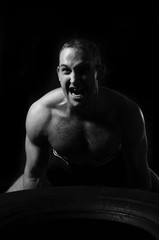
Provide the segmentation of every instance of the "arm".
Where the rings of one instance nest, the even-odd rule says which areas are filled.
[[[18,191],[28,189],[33,189],[46,187],[50,187],[51,185],[47,180],[46,176],[47,160],[47,150],[46,146],[39,145],[39,146],[31,142],[27,135],[26,134],[26,139],[25,144],[26,154],[27,158],[25,167],[24,172],[15,182],[7,191],[8,192]]]
[[[38,102],[37,102],[30,108],[26,121],[26,139],[25,143],[26,159],[26,165],[24,170],[23,179],[23,188],[26,189],[31,189],[44,187],[48,186],[47,178],[46,177],[46,173],[48,162],[48,150],[47,133],[47,129],[50,118],[50,113],[49,109]]]
[[[124,149],[125,160],[127,171],[128,178],[127,181],[127,186],[125,187],[131,188],[152,191],[154,188],[154,183],[156,183],[156,187],[159,186],[158,180],[157,177],[149,167],[148,165],[147,158],[147,150],[148,148],[146,132],[144,118],[142,113],[140,109],[137,105],[133,104],[128,111],[127,110],[128,115],[126,118],[126,123],[124,129],[123,149]]]
[[[49,116],[49,110],[38,104],[37,103],[32,105],[28,112],[26,120],[26,139],[25,143],[26,159],[26,163],[25,167],[24,172],[17,180],[8,190],[7,192],[22,190],[27,189],[33,189],[41,187],[45,187],[48,186],[48,182],[46,178],[46,171],[48,162],[47,131],[47,127]]]
[[[26,135],[25,150],[26,148],[26,163],[23,176],[23,189],[30,189],[46,187],[47,185],[47,180],[46,173],[48,161],[48,150],[45,142],[41,142],[38,144],[34,142]]]

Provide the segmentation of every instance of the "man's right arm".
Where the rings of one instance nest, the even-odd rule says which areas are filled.
[[[20,191],[18,190],[33,189],[40,188],[48,186],[47,178],[46,178],[47,158],[47,150],[45,146],[39,146],[35,144],[29,139],[27,135],[26,136],[25,146],[26,154],[26,163],[25,167],[24,172],[15,182],[7,191],[7,192]]]
[[[47,131],[47,125],[49,117],[49,110],[44,107],[38,104],[33,104],[29,110],[27,115],[26,122],[26,137],[25,144],[26,160],[26,164],[24,170],[24,172],[18,180],[11,186],[7,192],[22,190],[27,189],[32,189],[44,187],[48,187],[48,183],[46,177],[46,172],[48,161],[48,154]]]
[[[23,176],[23,189],[33,189],[37,188],[46,187],[47,185],[47,180],[46,173],[48,161],[48,150],[47,146],[45,142],[40,142],[39,144],[35,143],[29,139],[30,138],[26,135],[25,147],[26,153],[26,163]]]

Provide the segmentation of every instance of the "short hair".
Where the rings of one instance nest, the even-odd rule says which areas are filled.
[[[63,49],[68,48],[74,48],[86,51],[90,51],[89,52],[91,55],[92,60],[93,60],[95,65],[97,66],[101,65],[101,58],[99,49],[93,41],[83,38],[74,38],[76,39],[71,39],[71,40],[63,44],[59,52],[59,56],[60,54],[61,53]]]

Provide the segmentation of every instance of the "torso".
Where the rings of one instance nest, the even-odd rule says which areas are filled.
[[[48,116],[44,122],[44,126],[41,132],[45,134],[43,135],[49,146],[49,160],[47,174],[49,181],[54,185],[93,185],[100,184],[110,186],[123,186],[127,175],[127,171],[123,157],[122,144],[124,129],[124,125],[128,124],[123,113],[127,113],[127,107],[130,103],[123,96],[110,90],[103,90],[100,97],[95,113],[88,117],[73,115],[68,115],[66,112],[66,108],[65,101],[63,101],[62,90],[58,89],[43,97],[38,104],[44,106],[44,109],[40,107],[40,115],[42,111]],[[54,156],[53,152],[58,154]]]
[[[94,116],[88,119],[80,118],[76,116],[67,116],[61,108],[52,110],[52,114],[53,116],[48,128],[48,140],[50,145],[61,157],[65,159],[70,163],[76,164],[82,166],[96,166],[101,164],[106,161],[112,156],[116,154],[121,147],[122,135],[122,129],[119,117],[118,108],[109,109],[109,111],[107,111],[102,103],[99,106],[98,110]]]

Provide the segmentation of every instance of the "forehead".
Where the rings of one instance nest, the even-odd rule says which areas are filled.
[[[61,51],[59,59],[61,65],[62,64],[66,64],[68,65],[73,63],[90,62],[91,62],[91,57],[89,51],[85,51],[81,49],[73,48],[65,48]]]

